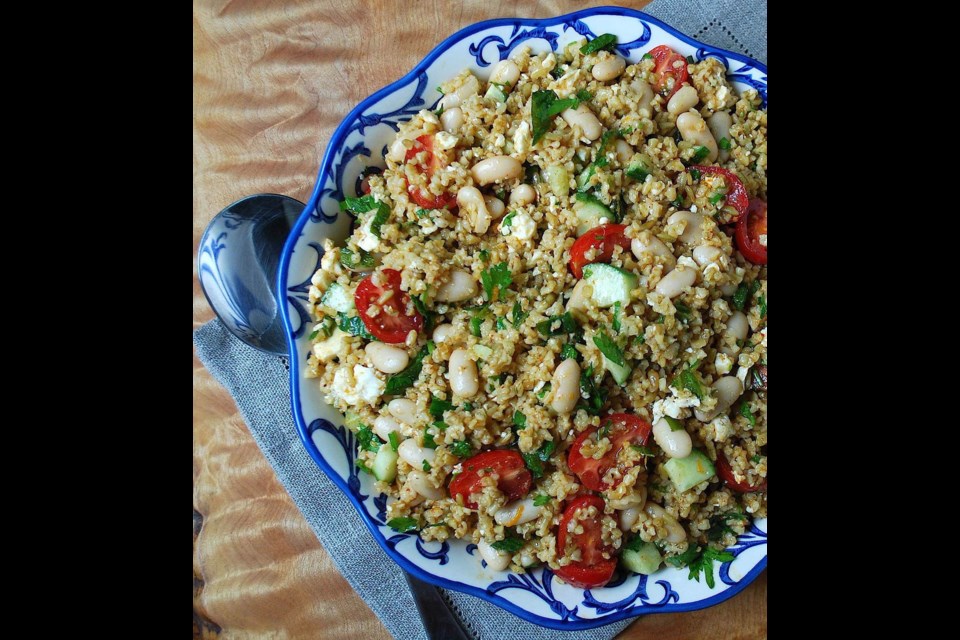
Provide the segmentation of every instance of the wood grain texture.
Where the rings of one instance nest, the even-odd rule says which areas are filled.
[[[242,196],[259,192],[283,193],[304,201],[309,198],[327,141],[346,113],[365,97],[409,71],[432,47],[460,28],[480,20],[508,16],[547,17],[609,2],[502,2],[483,0],[458,3],[438,0],[388,1],[341,0],[318,2],[219,1],[201,0],[194,3],[194,150],[193,237],[194,245],[193,320],[195,329],[213,317],[196,278],[196,253],[203,230],[216,212]],[[194,357],[194,638],[304,638],[385,640],[391,637],[379,620],[343,579],[256,446],[231,397]],[[618,637],[625,640],[654,638],[730,640],[766,638],[766,572],[740,595],[718,606],[698,612],[649,616],[634,623]],[[619,3],[641,9],[647,1]]]

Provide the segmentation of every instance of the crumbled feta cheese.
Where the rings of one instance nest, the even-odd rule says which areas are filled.
[[[435,136],[435,140],[439,148],[444,149],[452,149],[456,147],[459,141],[459,137],[443,131],[439,131]]]
[[[718,100],[723,101],[728,94],[728,90],[726,86],[722,85],[717,91],[716,96]]]
[[[654,424],[666,415],[676,419],[684,419],[690,416],[690,411],[684,406],[699,406],[699,400],[694,397],[696,401],[696,405],[685,405],[672,396],[655,401],[652,408],[653,420]]]
[[[532,138],[531,129],[527,121],[528,120],[523,120],[517,129],[514,135],[514,145],[516,154],[525,154],[529,149]]]
[[[720,415],[713,419],[709,424],[714,433],[714,439],[718,442],[722,442],[728,439],[734,432],[733,426],[730,418],[726,415]]]
[[[439,126],[439,121],[436,115],[432,111],[426,110],[420,110],[418,114],[423,120],[425,123],[429,123],[434,125]]]
[[[512,222],[511,229],[514,236],[521,240],[528,240],[532,238],[536,230],[536,224],[527,212],[523,212],[513,217]]]
[[[761,234],[759,237],[759,242],[762,246],[767,247],[767,234]]]
[[[354,374],[356,381],[356,389],[359,396],[362,399],[368,404],[374,404],[381,395],[385,387],[385,382],[379,379],[376,375],[373,369],[360,365],[354,365]]]
[[[729,355],[722,353],[718,353],[715,360],[715,367],[718,374],[725,375],[731,371],[733,366],[733,360]]]
[[[352,405],[356,404],[358,399],[354,392],[354,379],[352,373],[347,368],[338,368],[335,373],[331,389],[333,393],[333,395]]]
[[[313,344],[313,354],[318,360],[326,362],[344,352],[346,344],[345,343],[348,334],[336,327],[333,333],[327,340]]]
[[[370,214],[362,226],[360,227],[359,234],[358,246],[362,249],[369,252],[377,249],[380,243],[380,239],[375,236],[371,230],[371,224],[376,214]]]

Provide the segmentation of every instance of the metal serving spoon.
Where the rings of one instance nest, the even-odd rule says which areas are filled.
[[[216,315],[237,338],[256,349],[281,356],[289,356],[279,311],[279,297],[276,290],[279,261],[284,244],[305,205],[290,197],[276,194],[255,194],[234,202],[215,216],[208,226],[201,240],[198,261],[198,273],[203,292]],[[435,587],[404,572],[429,638],[433,640],[469,640]]]

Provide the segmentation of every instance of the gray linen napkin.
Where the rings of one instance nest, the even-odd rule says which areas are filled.
[[[315,464],[296,435],[289,402],[289,383],[286,359],[256,351],[233,337],[217,319],[195,331],[194,341],[199,359],[233,396],[257,444],[344,577],[373,610],[393,636],[401,640],[428,640],[400,568],[375,544],[356,511],[339,490]],[[765,0],[659,0],[644,8],[647,13],[701,41],[748,55],[766,64],[766,4]],[[501,608],[467,594],[440,589],[473,637],[479,640],[548,640],[562,635],[590,640],[609,640],[634,620],[629,619],[588,631],[560,632],[528,623]]]

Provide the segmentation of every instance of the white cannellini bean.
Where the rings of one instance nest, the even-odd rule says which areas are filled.
[[[696,279],[697,272],[693,269],[686,265],[681,264],[664,276],[658,283],[656,287],[657,292],[671,299],[677,297],[686,289],[693,285]]]
[[[508,181],[516,178],[522,173],[522,165],[518,160],[510,156],[501,155],[485,159],[474,165],[471,169],[471,173],[475,181],[482,186],[501,181]]]
[[[385,373],[391,374],[400,372],[405,368],[409,362],[409,357],[406,351],[400,348],[380,342],[370,342],[365,346],[365,351],[372,364],[379,370]]]
[[[595,79],[601,82],[606,82],[619,77],[623,72],[626,66],[624,59],[619,56],[615,55],[594,65],[592,69],[592,74]]]
[[[535,505],[533,498],[520,499],[507,504],[502,507],[495,513],[494,517],[497,523],[507,527],[519,525],[536,519],[541,514],[541,507]]]
[[[709,152],[705,159],[707,163],[712,163],[717,159],[718,153],[718,148],[717,143],[702,117],[697,112],[689,111],[680,115],[677,119],[677,127],[681,134],[684,140],[698,146],[703,146],[707,148]]]
[[[644,505],[636,505],[623,510],[620,514],[619,522],[621,530],[625,531],[629,531],[637,521]]]
[[[666,419],[662,418],[653,425],[652,430],[655,442],[664,450],[668,457],[675,458],[683,458],[689,456],[692,450],[692,441],[688,432],[684,429],[674,431]]]
[[[598,139],[602,133],[602,125],[595,115],[586,104],[580,104],[576,110],[572,109],[567,109],[560,114],[566,122],[572,127],[579,126],[584,136],[591,141]]]
[[[498,219],[505,213],[505,205],[500,199],[492,195],[484,195],[483,197],[489,213],[493,219]]]
[[[452,324],[446,323],[437,326],[434,330],[432,336],[433,341],[437,344],[443,343],[445,341],[456,331]]]
[[[722,294],[727,297],[734,295],[738,287],[736,284],[730,283],[726,283],[728,284],[721,285],[720,288]]]
[[[497,571],[503,571],[509,566],[511,559],[511,554],[493,549],[493,547],[482,538],[477,546],[481,557],[487,562],[488,568]]]
[[[470,186],[460,188],[457,194],[457,203],[461,210],[467,212],[472,216],[474,229],[476,233],[481,234],[485,233],[488,229],[492,219],[482,195],[476,187]]]
[[[588,305],[588,301],[592,294],[592,285],[585,279],[581,279],[576,284],[566,305],[566,310],[578,315],[586,312]]]
[[[398,447],[397,455],[415,469],[422,469],[424,459],[432,466],[435,456],[435,450],[428,448],[419,446],[414,438],[410,438],[402,441]]]
[[[654,92],[648,83],[637,77],[631,84],[630,87],[637,96],[637,110],[640,115],[648,118],[652,116],[651,103],[654,97]]]
[[[699,409],[695,409],[695,417],[702,422],[708,422],[718,415],[727,411],[739,397],[743,394],[744,388],[742,381],[737,376],[725,376],[716,380],[711,387],[714,391],[717,401],[715,408],[707,413]]]
[[[724,111],[718,111],[709,117],[707,121],[709,127],[715,139],[719,143],[724,138],[730,139],[730,135],[729,131],[732,124],[732,118],[730,114]],[[729,151],[721,148],[718,154],[718,161],[722,163],[726,161],[729,155]]]
[[[642,253],[647,252],[664,259],[664,274],[673,270],[676,265],[676,260],[670,248],[654,235],[648,232],[642,232],[638,238],[634,238],[631,242],[631,250],[638,260],[642,259]]]
[[[473,397],[479,390],[479,378],[476,364],[470,357],[468,352],[464,349],[456,349],[451,355],[448,363],[450,387],[455,395],[464,398]]]
[[[699,102],[699,98],[696,89],[689,85],[685,85],[678,90],[670,99],[667,105],[667,109],[669,113],[676,116],[690,110]]]
[[[566,359],[555,370],[552,381],[553,395],[551,406],[557,413],[564,414],[571,412],[580,398],[579,380],[581,371],[577,362],[573,359]]]
[[[458,107],[466,100],[479,92],[480,86],[479,80],[471,74],[466,80],[463,85],[453,92],[447,94],[439,101],[438,105],[445,109]]]
[[[380,416],[375,419],[373,426],[373,432],[385,442],[389,441],[389,437],[390,433],[397,432],[398,436],[402,426],[394,419],[388,416]]]
[[[523,206],[531,203],[536,200],[536,191],[531,185],[525,184],[521,184],[511,192],[509,199],[510,206]]]
[[[634,151],[630,144],[623,140],[618,138],[615,143],[616,156],[621,164],[625,165],[629,162],[633,155]]]
[[[406,482],[416,493],[428,499],[435,500],[443,499],[444,495],[443,490],[439,489],[433,485],[425,471],[415,470],[408,474]]]
[[[673,225],[680,221],[686,222],[685,227],[678,239],[687,244],[699,244],[703,236],[704,216],[698,213],[694,213],[690,211],[677,211],[667,219],[667,225]]]
[[[479,289],[476,281],[470,273],[459,269],[454,269],[450,275],[450,279],[438,288],[436,295],[436,300],[443,302],[460,302],[471,298],[477,295]]]
[[[647,497],[647,490],[645,485],[640,485],[627,494],[623,497],[618,499],[608,499],[608,503],[613,508],[617,510],[622,510],[634,507],[641,507],[645,504]]]
[[[718,247],[702,245],[695,248],[693,252],[693,258],[702,267],[718,261],[724,253]]]
[[[735,311],[728,320],[722,341],[723,343],[719,350],[723,353],[733,356],[740,352],[741,348],[736,341],[745,341],[748,333],[749,325],[746,315],[740,311]]]
[[[445,131],[449,133],[458,133],[465,122],[462,110],[458,106],[445,111],[441,114],[440,119],[442,125]]]
[[[520,69],[512,60],[502,60],[494,66],[490,76],[489,82],[503,84],[510,88],[514,87],[520,76]]]
[[[404,398],[395,398],[388,403],[387,408],[391,415],[402,422],[412,426],[417,423],[418,414],[416,403],[411,400]]]
[[[668,530],[667,541],[673,543],[678,543],[684,541],[687,536],[686,532],[676,519],[665,511],[661,506],[654,503],[647,503],[644,510],[652,518],[661,519]]]

